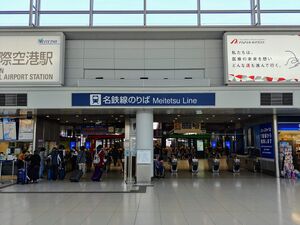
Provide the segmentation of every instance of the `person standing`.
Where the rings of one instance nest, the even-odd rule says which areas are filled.
[[[40,165],[39,174],[39,178],[43,178],[44,174],[45,163],[46,157],[46,151],[45,153],[46,149],[43,147],[41,147],[40,150],[39,154],[40,158]]]
[[[105,152],[102,146],[103,145],[98,145],[95,153],[93,162],[95,169],[94,173],[91,179],[93,180],[91,181],[95,181],[99,182],[103,173],[104,168],[105,164],[105,160],[104,162],[105,156]]]
[[[85,148],[86,147],[82,146],[81,145],[80,150],[77,157],[78,169],[82,171],[84,176],[86,172],[86,153]]]
[[[41,159],[39,155],[38,151],[35,151],[33,155],[30,156],[29,161],[29,171],[28,175],[30,179],[31,182],[36,183],[39,178],[40,165]]]
[[[58,166],[60,165],[61,159],[59,155],[58,150],[55,146],[52,150],[52,151],[49,156],[50,158],[51,165],[52,179],[55,180],[57,179],[58,173]]]

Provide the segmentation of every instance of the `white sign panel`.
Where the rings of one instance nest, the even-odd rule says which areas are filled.
[[[63,75],[63,57],[64,40],[63,35],[51,36],[40,35],[32,36],[24,36],[20,35],[12,36],[4,36],[0,36],[0,85],[62,85]]]
[[[151,150],[138,150],[137,153],[137,164],[151,164],[152,159],[151,154]]]
[[[296,35],[241,35],[227,34],[225,37],[225,49],[227,60],[225,64],[227,68],[225,72],[226,74],[226,83],[230,84],[259,83],[300,83],[300,36]]]

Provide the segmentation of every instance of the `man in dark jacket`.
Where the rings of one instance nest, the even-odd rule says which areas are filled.
[[[39,173],[41,158],[38,151],[35,151],[34,154],[29,157],[29,162],[28,175],[30,179],[30,181],[36,183],[39,178]]]

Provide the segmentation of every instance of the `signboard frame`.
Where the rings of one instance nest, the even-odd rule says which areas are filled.
[[[240,82],[237,81],[233,82],[229,81],[229,67],[228,63],[229,57],[227,45],[228,43],[228,36],[232,35],[247,36],[257,36],[257,37],[266,35],[271,36],[271,35],[278,36],[299,36],[299,31],[298,33],[294,32],[284,32],[286,33],[278,32],[229,32],[225,32],[223,36],[223,48],[224,58],[223,56],[224,62],[224,84],[228,85],[229,86],[242,86],[240,85],[246,86],[250,86],[257,85],[255,86],[270,85],[278,85],[283,86],[281,85],[294,86],[299,86],[300,84],[300,76],[298,82],[270,82],[266,81],[250,82],[252,81]]]
[[[55,37],[59,38],[60,42],[60,46],[58,66],[58,70],[59,72],[57,81],[44,81],[28,82],[24,82],[22,79],[18,82],[14,81],[10,82],[3,82],[3,84],[0,80],[0,87],[3,86],[63,86],[64,84],[64,72],[65,51],[65,37],[64,33],[60,32],[36,32],[32,33],[22,32],[8,32],[4,33],[0,34],[1,39],[3,37],[38,37],[44,38],[51,37]],[[27,43],[23,43],[24,46]]]

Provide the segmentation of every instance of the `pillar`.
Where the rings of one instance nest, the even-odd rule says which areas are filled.
[[[143,109],[137,111],[136,116],[136,140],[137,158],[136,173],[137,179],[137,183],[150,183],[153,176],[153,111],[150,109]]]
[[[278,134],[277,119],[277,115],[275,114],[273,114],[273,127],[274,143],[274,149],[275,161],[275,165],[276,177],[279,178],[280,178],[280,174],[279,161],[279,148],[278,143],[279,145],[278,138]]]

